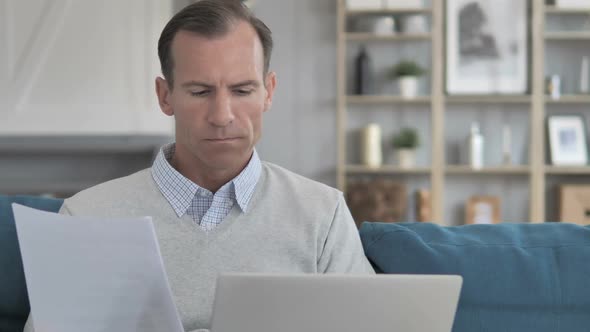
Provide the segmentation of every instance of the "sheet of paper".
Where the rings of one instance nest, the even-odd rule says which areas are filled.
[[[37,332],[96,332],[101,331],[184,332],[172,297],[151,218],[117,219],[74,217],[45,212],[14,204],[13,208],[26,279],[34,325]]]

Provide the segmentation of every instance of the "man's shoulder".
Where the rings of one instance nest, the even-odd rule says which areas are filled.
[[[263,162],[263,166],[267,174],[267,185],[276,190],[288,194],[292,194],[299,198],[303,198],[309,201],[317,200],[325,202],[327,200],[333,203],[337,202],[342,195],[342,192],[337,189],[298,174],[275,164],[267,162]]]
[[[97,207],[102,206],[107,206],[115,204],[119,204],[123,201],[130,200],[150,190],[153,186],[150,168],[148,168],[124,177],[118,178],[102,183],[81,191],[69,198],[65,200],[65,204],[70,208],[80,206],[87,206],[89,205]]]

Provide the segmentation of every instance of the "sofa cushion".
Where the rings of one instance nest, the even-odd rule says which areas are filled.
[[[64,200],[47,198],[27,196],[8,196],[0,195],[0,331],[7,332],[17,331],[21,332],[26,321],[29,311],[29,305],[22,263],[13,216],[11,204],[16,203],[38,209],[57,213]]]
[[[492,331],[524,331],[547,332],[587,330],[590,322],[590,228],[566,223],[474,225],[444,227],[429,223],[364,223],[360,230],[365,253],[378,272],[402,274],[457,274],[463,277],[463,285],[453,330],[455,332]]]

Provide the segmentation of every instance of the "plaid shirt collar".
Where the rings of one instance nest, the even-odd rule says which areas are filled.
[[[154,161],[151,170],[153,179],[164,196],[176,212],[177,216],[182,217],[186,212],[195,196],[200,190],[206,190],[182,175],[170,165],[170,161],[175,151],[175,142],[162,147]],[[248,206],[261,173],[262,164],[255,149],[248,164],[239,175],[223,186],[220,190],[230,190],[232,196],[241,208],[243,212],[247,212]]]

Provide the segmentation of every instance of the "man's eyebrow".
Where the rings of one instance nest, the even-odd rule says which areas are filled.
[[[183,88],[200,87],[210,89],[212,89],[216,86],[202,82],[196,81],[189,81],[187,82],[186,82],[181,85]],[[256,87],[260,86],[259,82],[255,80],[248,80],[246,81],[240,82],[233,84],[229,86],[231,89],[239,88],[247,86],[251,86]]]
[[[230,85],[230,88],[234,89],[237,88],[248,86],[258,87],[260,85],[258,81],[254,80],[248,80],[246,81],[245,81]]]
[[[195,81],[189,81],[187,82],[186,82],[181,85],[183,88],[198,87],[208,88],[210,89],[214,87],[215,86],[206,83]]]

